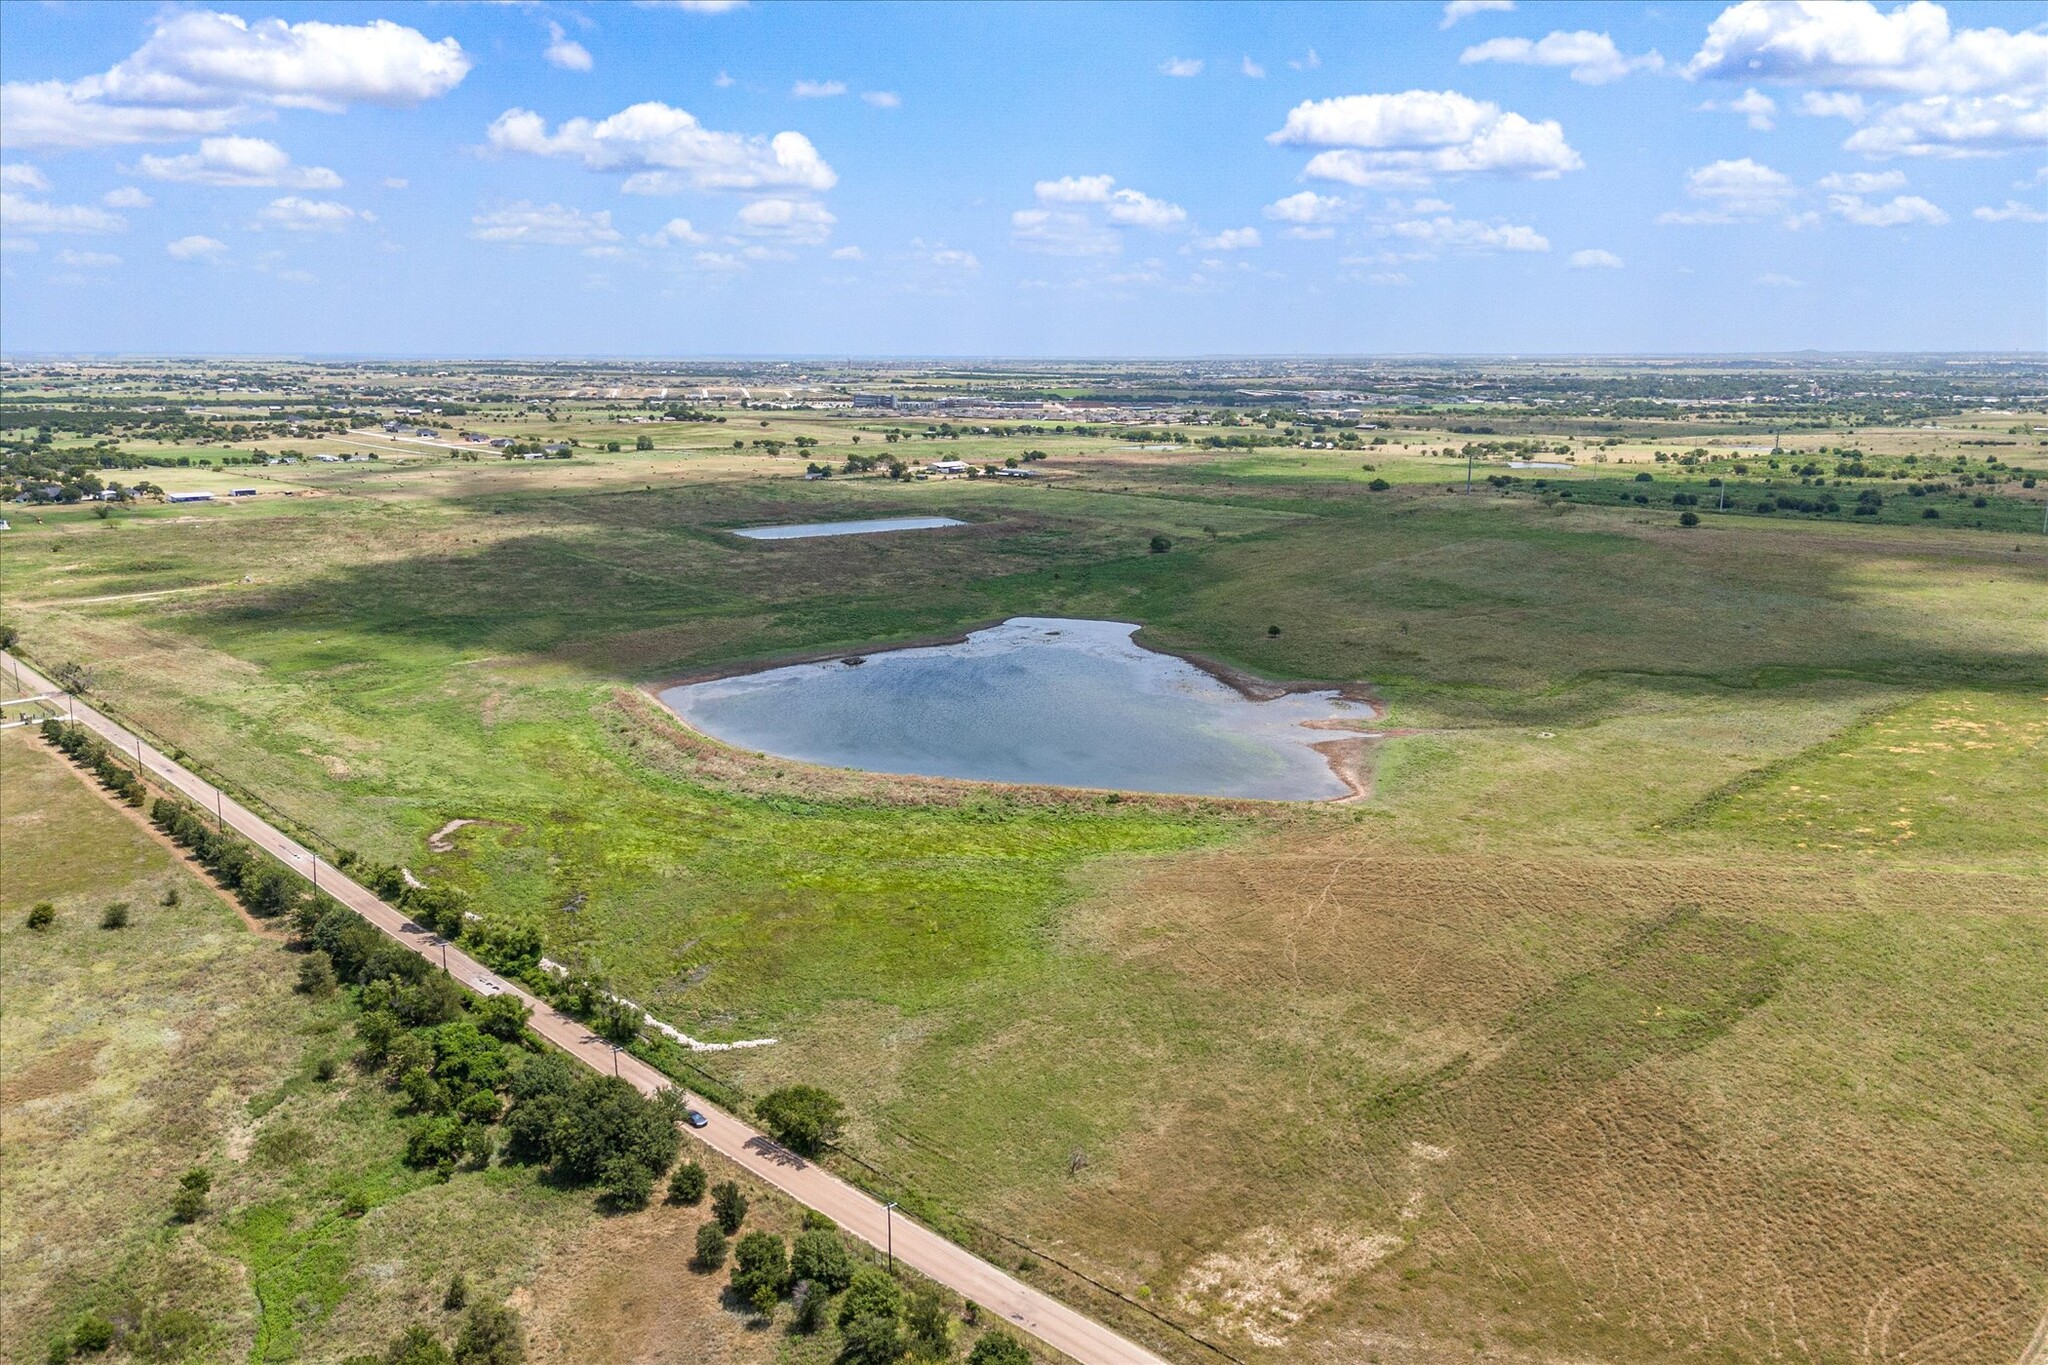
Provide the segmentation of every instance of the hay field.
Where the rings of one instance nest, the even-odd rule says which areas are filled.
[[[205,519],[144,515],[111,525],[57,515],[0,549],[0,576],[34,658],[95,660],[102,695],[311,835],[471,887],[493,912],[531,918],[556,954],[587,953],[665,1019],[700,1036],[784,1040],[707,1064],[746,1093],[798,1078],[832,1087],[853,1109],[846,1167],[1184,1359],[1308,1359],[2012,1359],[2048,1302],[2048,1038],[2036,1004],[2047,961],[2047,802],[2048,553],[1987,530],[1732,520],[1682,532],[1668,513],[1445,495],[1433,472],[1376,493],[1354,478],[1095,448],[1054,458],[1046,486],[766,477],[761,462],[602,457],[549,468],[440,465],[321,475],[324,495],[238,511],[232,540]],[[678,740],[627,685],[737,658],[923,636],[1021,612],[1139,620],[1146,639],[1282,678],[1370,679],[1391,707],[1371,802],[1330,809],[1059,799],[971,786],[857,781]],[[932,510],[972,522],[957,533],[757,546],[723,535],[728,526]],[[437,855],[425,837],[455,817],[478,819]]]

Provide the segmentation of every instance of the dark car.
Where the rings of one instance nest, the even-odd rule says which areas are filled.
[[[686,1121],[692,1128],[703,1128],[707,1126],[708,1120],[704,1114],[694,1109],[687,1109],[686,1114]]]

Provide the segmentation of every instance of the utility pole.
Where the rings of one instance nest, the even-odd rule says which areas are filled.
[[[1468,448],[1467,453],[1468,463],[1466,492],[1469,496],[1473,489],[1473,452]]]
[[[889,1269],[892,1274],[894,1270],[893,1247],[893,1211],[899,1206],[894,1201],[885,1204],[886,1240]]]
[[[222,812],[222,790],[216,786],[216,800],[217,830],[224,833],[224,816]]]

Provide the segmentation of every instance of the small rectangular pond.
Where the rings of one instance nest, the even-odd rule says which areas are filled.
[[[897,531],[940,528],[967,524],[956,519],[940,516],[904,517],[756,527],[732,530],[733,535],[754,540],[779,540],[848,535],[874,534]]]
[[[1258,701],[1179,657],[1152,651],[1134,642],[1135,625],[1110,621],[1021,617],[973,633],[957,643],[855,655],[679,685],[660,691],[660,700],[699,731],[735,747],[813,763],[875,772],[1062,786],[1285,800],[1342,798],[1350,789],[1331,746],[1358,739],[1375,710],[1329,690],[1293,692]]]

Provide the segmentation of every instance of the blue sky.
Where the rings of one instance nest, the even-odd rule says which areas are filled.
[[[701,4],[0,5],[5,246],[0,342],[9,351],[466,355],[1123,355],[2048,349],[2048,27],[2039,4],[1750,3],[1735,4],[1011,5]]]

